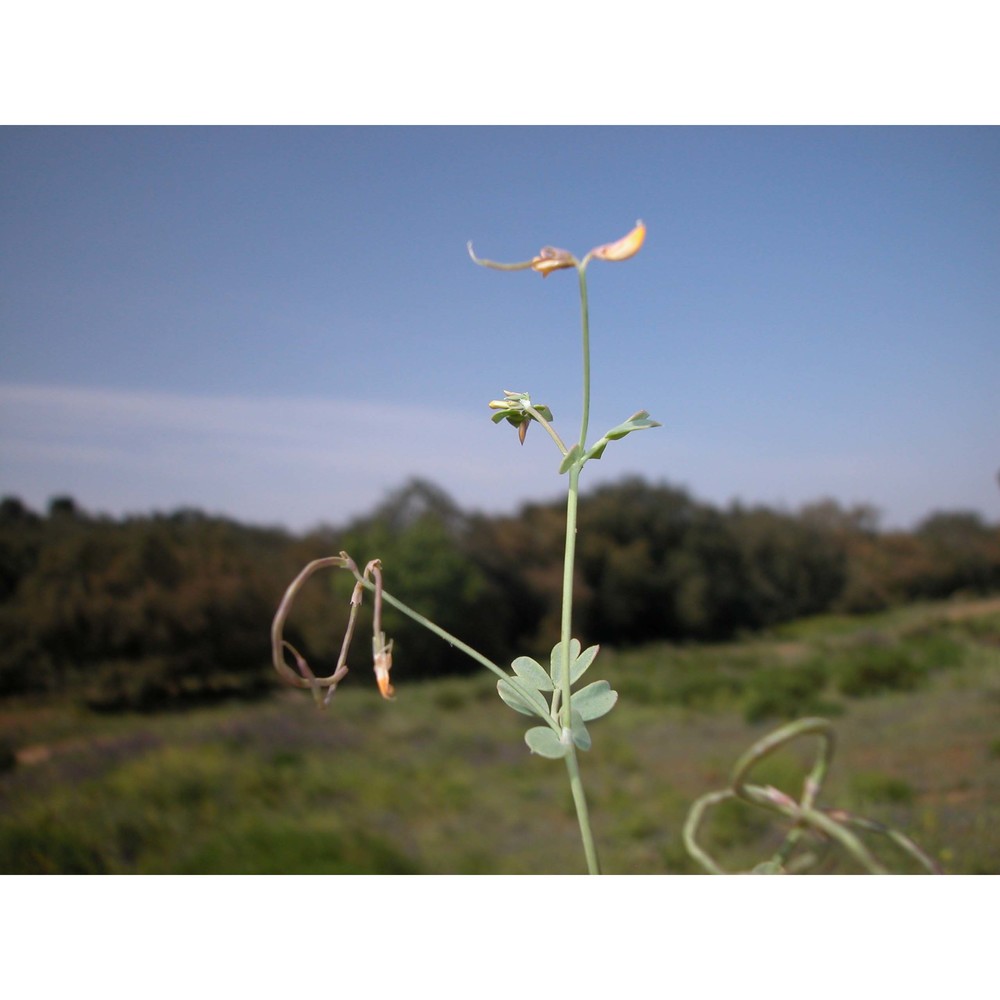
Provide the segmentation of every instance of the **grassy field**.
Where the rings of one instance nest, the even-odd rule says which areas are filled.
[[[416,683],[402,662],[395,669],[396,702],[381,701],[369,675],[351,674],[326,712],[319,712],[304,692],[285,690],[257,703],[233,703],[176,714],[101,716],[64,701],[0,703],[0,872],[13,873],[578,873],[585,869],[562,763],[531,757],[521,738],[530,722],[501,704],[490,675]],[[820,804],[842,806],[906,830],[951,873],[1000,873],[1000,599],[915,606],[872,617],[810,619],[737,644],[602,651],[589,676],[607,678],[622,696],[614,712],[591,726],[595,747],[580,760],[603,866],[608,873],[691,873],[698,870],[683,848],[681,829],[690,804],[703,792],[724,787],[733,762],[753,741],[793,715],[822,714],[834,720],[839,748]],[[712,814],[707,842],[726,867],[748,868],[774,848],[777,828],[766,815],[729,803]],[[762,779],[797,794],[813,748],[807,742],[766,763]],[[911,862],[871,841],[894,870],[916,871]],[[831,870],[853,871],[844,860]]]

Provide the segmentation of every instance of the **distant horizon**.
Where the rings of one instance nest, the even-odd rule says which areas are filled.
[[[561,505],[565,499],[561,481],[550,467],[551,489],[485,504],[470,496],[469,491],[454,490],[454,477],[416,470],[392,480],[377,476],[360,495],[368,498],[336,515],[296,521],[280,514],[270,517],[240,511],[238,503],[228,507],[215,504],[209,499],[176,499],[142,505],[94,499],[89,494],[53,484],[46,491],[20,492],[0,481],[0,498],[20,501],[33,514],[46,516],[53,502],[70,499],[82,515],[92,518],[118,520],[172,515],[187,511],[232,521],[246,527],[278,530],[301,536],[318,530],[342,528],[357,519],[368,516],[394,495],[416,481],[424,481],[442,492],[463,514],[496,517],[514,516],[530,505]],[[923,522],[937,514],[975,514],[988,526],[1000,526],[1000,517],[968,505],[939,506],[915,514],[907,520],[891,519],[877,503],[860,497],[848,501],[829,495],[804,496],[792,504],[784,500],[741,496],[711,497],[666,473],[627,469],[612,473],[606,462],[604,475],[599,470],[600,463],[591,463],[580,481],[583,497],[600,487],[616,487],[634,478],[648,485],[682,491],[696,503],[724,512],[738,505],[748,509],[764,508],[781,514],[798,515],[805,508],[832,501],[845,513],[862,509],[874,514],[879,532],[913,531]],[[14,387],[0,384],[0,408],[17,400],[22,406],[35,395],[53,391],[36,387]],[[91,411],[113,421],[119,414],[105,412],[109,396],[73,391],[68,398],[101,404]],[[507,450],[509,459],[515,463],[524,451],[515,445],[516,435],[493,428]],[[197,432],[200,418],[197,409],[175,413],[175,422]],[[127,407],[135,416],[149,400],[136,395],[119,398],[119,411]],[[236,413],[230,425],[244,430],[247,413]],[[302,470],[308,479],[309,465]],[[532,464],[538,467],[537,455]]]
[[[54,494],[41,504],[28,503],[22,496],[0,491],[0,500],[15,500],[23,503],[26,510],[37,516],[47,517],[52,503],[70,499],[82,516],[96,520],[106,519],[113,522],[135,519],[167,518],[187,512],[195,513],[209,518],[230,521],[248,529],[281,531],[295,536],[305,536],[313,533],[344,528],[374,512],[384,502],[413,481],[407,480],[390,489],[368,509],[354,513],[340,521],[323,521],[301,527],[293,527],[285,523],[249,520],[222,510],[215,510],[191,504],[114,512],[90,507],[70,493]],[[651,487],[675,489],[688,495],[693,502],[725,513],[735,507],[742,507],[747,510],[767,510],[781,515],[798,516],[804,509],[829,502],[838,503],[839,508],[848,513],[859,508],[870,508],[877,517],[877,531],[881,533],[913,533],[923,523],[938,515],[974,515],[988,528],[1000,528],[1000,518],[991,520],[977,510],[966,508],[933,509],[909,525],[885,524],[878,509],[862,503],[846,506],[828,497],[820,497],[794,507],[763,502],[746,502],[736,497],[723,505],[701,497],[684,486],[665,479],[644,478],[644,482]],[[447,490],[443,491],[463,515],[496,518],[514,516],[532,506],[563,506],[566,497],[557,493],[548,498],[524,499],[508,510],[484,510],[476,507],[468,508],[454,500]],[[618,480],[608,480],[581,487],[581,499],[602,487],[613,487],[633,478],[635,474],[625,474]],[[430,485],[439,486],[432,481],[427,480]]]

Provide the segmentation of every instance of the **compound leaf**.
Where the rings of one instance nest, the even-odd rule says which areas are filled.
[[[619,440],[634,431],[662,426],[660,423],[651,419],[648,412],[643,409],[634,414],[626,421],[606,433],[604,437],[610,440]]]
[[[537,691],[529,690],[523,693],[509,681],[501,679],[497,683],[498,692],[502,700],[510,707],[521,714],[546,718],[549,714],[549,708],[545,701]]]
[[[562,654],[562,641],[556,643],[551,652],[550,659],[550,674],[553,682],[557,687],[561,686],[560,681],[562,670],[563,661]],[[571,638],[570,645],[571,681],[572,683],[573,666],[576,660],[580,655],[581,644],[579,640]]]
[[[598,645],[593,645],[577,655],[572,665],[570,677],[571,684],[575,683],[586,671],[593,662],[600,648]]]
[[[558,759],[564,757],[570,748],[561,742],[559,738],[551,728],[545,727],[535,727],[525,732],[525,741],[531,751],[541,756],[552,759]]]
[[[616,703],[618,698],[617,692],[611,689],[610,684],[603,679],[592,683],[572,694],[571,699],[571,706],[574,711],[579,713],[582,719],[588,721],[600,718],[610,712]]]
[[[553,686],[550,676],[539,663],[532,658],[525,656],[520,656],[513,660],[511,665],[514,672],[530,686],[539,691],[553,691]]]

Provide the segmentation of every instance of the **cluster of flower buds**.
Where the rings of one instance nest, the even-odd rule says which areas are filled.
[[[489,401],[489,408],[498,411],[491,418],[494,423],[505,420],[518,429],[519,440],[523,445],[529,424],[532,420],[540,417],[547,422],[551,422],[553,418],[550,410],[547,406],[540,404],[532,404],[529,394],[504,390],[504,399]]]

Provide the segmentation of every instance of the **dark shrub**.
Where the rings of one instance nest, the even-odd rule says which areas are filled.
[[[17,760],[15,749],[6,739],[0,738],[0,773],[11,770],[16,766]]]
[[[882,802],[900,805],[907,805],[913,802],[915,794],[911,785],[905,780],[874,772],[860,772],[851,778],[851,789],[856,798],[863,802]]]
[[[839,665],[836,672],[837,687],[842,694],[852,697],[859,697],[891,691],[910,691],[919,687],[926,677],[926,670],[905,650],[899,647],[868,647],[852,651]]]
[[[763,668],[755,672],[750,681],[744,706],[744,716],[748,722],[757,722],[769,718],[790,718],[822,711],[828,714],[831,706],[823,704],[819,699],[827,681],[827,670],[819,660],[808,663],[796,666]]]

